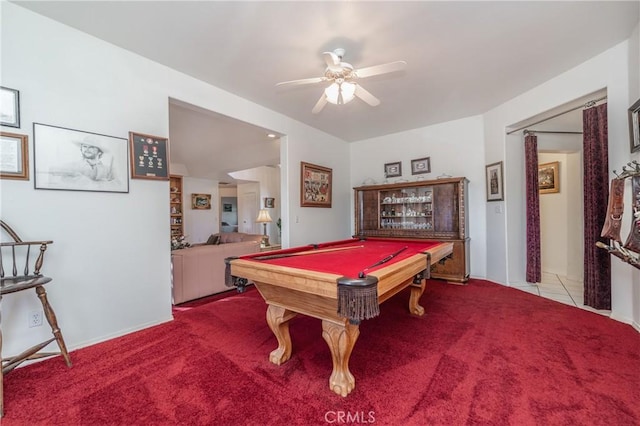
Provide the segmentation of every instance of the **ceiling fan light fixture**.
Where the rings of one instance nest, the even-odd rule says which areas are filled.
[[[339,99],[341,93],[342,96],[342,100],[341,104],[345,104],[353,100],[355,96],[356,84],[354,83],[348,82],[344,82],[340,83],[335,82],[325,89],[325,94],[327,101],[333,104],[339,104]]]

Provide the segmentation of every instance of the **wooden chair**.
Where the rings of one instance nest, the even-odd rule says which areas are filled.
[[[0,417],[4,415],[3,406],[3,376],[25,361],[58,355],[62,355],[68,367],[72,365],[62,334],[58,326],[55,314],[47,299],[46,292],[42,286],[53,280],[41,274],[45,253],[48,244],[52,244],[52,241],[22,241],[18,235],[4,222],[0,219],[0,227],[15,241],[0,243],[0,303],[3,296],[29,289],[34,288],[36,293],[42,304],[44,314],[51,328],[53,337],[43,342],[37,344],[16,356],[6,358],[2,358],[0,373]],[[45,347],[55,340],[59,348],[59,352],[41,352]],[[0,356],[2,349],[2,334],[0,328]]]

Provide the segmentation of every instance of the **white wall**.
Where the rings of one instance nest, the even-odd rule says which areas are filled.
[[[211,234],[218,232],[220,223],[219,216],[219,198],[218,182],[214,180],[194,178],[185,176],[183,179],[183,221],[185,237],[190,244],[206,242]],[[192,209],[192,194],[211,194],[211,209]]]
[[[469,181],[468,204],[470,248],[470,276],[485,278],[486,252],[485,206],[486,195],[485,190],[484,165],[478,160],[484,158],[483,131],[483,117],[477,116],[357,142],[351,143],[351,183],[353,187],[361,186],[366,179],[372,179],[379,183],[384,182],[384,163],[402,161],[402,179],[415,180],[418,176],[411,176],[411,160],[430,156],[431,173],[418,175],[427,179],[436,179],[438,175],[447,174],[454,177],[466,177]],[[354,217],[353,194],[351,217]],[[389,182],[395,182],[398,178],[390,178]],[[355,232],[353,221],[351,233]]]
[[[349,231],[349,212],[348,145],[340,140],[224,91],[26,10],[12,3],[3,1],[0,32],[2,40],[1,65],[2,85],[21,91],[21,128],[10,131],[29,135],[30,173],[33,177],[33,144],[31,122],[37,122],[127,138],[129,131],[168,136],[168,101],[170,97],[287,135],[281,147],[282,167],[286,176],[282,193],[292,193],[292,202],[283,206],[283,220],[298,215],[301,224],[282,235],[294,243],[345,237]],[[134,179],[127,194],[34,190],[32,181],[0,181],[1,216],[26,239],[48,238],[55,241],[48,252],[44,271],[55,279],[47,288],[68,346],[73,349],[166,321],[171,320],[168,182]],[[50,334],[45,327],[27,329],[27,311],[38,308],[36,297],[25,292],[2,298],[3,355],[15,354]],[[316,162],[334,168],[334,209],[301,209],[296,206],[299,189],[299,160]],[[199,235],[205,230],[199,228],[194,231]]]
[[[627,120],[627,110],[630,104],[629,83],[629,42],[623,42],[584,63],[513,99],[486,113],[485,118],[486,163],[505,160],[505,189],[507,216],[502,220],[487,220],[487,231],[492,237],[487,246],[487,252],[498,253],[506,246],[508,254],[501,256],[489,256],[487,263],[487,277],[495,281],[505,283],[515,283],[524,281],[525,238],[524,207],[524,155],[522,149],[522,137],[521,133],[505,136],[505,129],[509,126],[606,87],[608,96],[609,170],[618,168],[630,160]],[[627,322],[638,322],[638,318],[634,318],[634,311],[640,300],[632,298],[631,267],[612,259],[612,317]],[[637,68],[633,73],[638,74]]]

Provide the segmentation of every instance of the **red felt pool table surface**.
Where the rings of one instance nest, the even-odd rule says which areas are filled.
[[[258,253],[241,257],[241,259],[259,262],[273,265],[334,274],[350,277],[357,277],[361,271],[369,273],[388,265],[408,258],[418,253],[424,252],[441,243],[437,241],[421,240],[399,240],[368,238],[363,240],[355,238],[353,239],[343,240],[264,253]],[[399,253],[389,261],[371,268],[369,267],[395,253]],[[288,255],[292,256],[273,258],[272,256]]]

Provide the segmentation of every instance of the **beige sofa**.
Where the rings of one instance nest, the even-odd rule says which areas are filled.
[[[172,251],[172,269],[173,303],[176,304],[230,290],[225,284],[225,258],[259,252],[262,235],[256,234],[234,233],[222,233],[212,235],[207,243],[186,248]],[[219,241],[216,240],[219,235]]]

